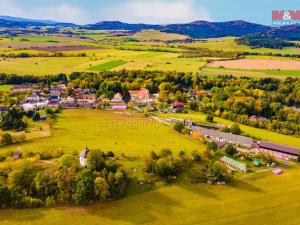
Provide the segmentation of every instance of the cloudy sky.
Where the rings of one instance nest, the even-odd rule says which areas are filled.
[[[124,22],[137,23],[141,23],[162,24],[188,22],[197,20],[220,21],[236,20],[239,19],[269,25],[271,24],[271,10],[300,10],[299,0],[0,0],[0,15],[4,15],[38,19],[47,19],[64,22],[72,22],[80,24],[84,24],[97,22],[105,20],[119,20]]]

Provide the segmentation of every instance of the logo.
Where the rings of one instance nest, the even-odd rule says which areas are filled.
[[[275,26],[282,26],[291,25],[300,24],[300,10],[276,10],[272,11],[272,25]]]

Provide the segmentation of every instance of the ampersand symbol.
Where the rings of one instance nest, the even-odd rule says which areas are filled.
[[[291,20],[292,18],[289,11],[284,11],[283,16],[283,20]]]

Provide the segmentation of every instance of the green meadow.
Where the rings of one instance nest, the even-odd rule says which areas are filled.
[[[128,155],[139,156],[148,154],[152,150],[160,151],[163,148],[168,148],[172,150],[176,153],[182,150],[190,151],[195,150],[203,150],[205,146],[186,135],[179,134],[171,127],[160,123],[150,118],[146,118],[143,114],[132,112],[103,111],[79,109],[80,110],[65,110],[60,114],[58,119],[51,130],[51,136],[47,137],[35,138],[29,139],[20,145],[23,151],[36,150],[34,151],[59,150],[70,153],[82,151],[86,147],[107,151],[111,150],[118,154],[124,153]],[[8,151],[16,151],[19,144],[5,146],[0,148],[0,153],[4,153]]]
[[[67,225],[71,224],[76,225],[96,225],[100,224],[113,225],[132,225],[149,224],[154,225],[169,224],[180,225],[184,224],[211,225],[226,225],[230,224],[247,225],[251,224],[264,225],[298,225],[300,221],[299,213],[300,209],[300,166],[292,166],[284,170],[284,174],[278,176],[274,174],[269,170],[254,174],[248,174],[241,176],[239,184],[233,185],[224,185],[192,184],[186,180],[182,180],[175,184],[166,186],[159,187],[153,190],[133,195],[129,195],[119,200],[103,203],[96,203],[89,206],[81,207],[72,207],[17,210],[0,210],[0,220],[1,225]]]
[[[6,92],[10,90],[10,89],[14,87],[14,85],[0,85],[0,91],[2,91]]]
[[[127,62],[120,60],[116,60],[112,61],[98,65],[90,68],[89,70],[94,71],[103,71],[110,70],[122,65],[126,64]]]

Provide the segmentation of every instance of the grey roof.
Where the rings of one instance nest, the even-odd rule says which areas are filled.
[[[294,155],[299,156],[299,152],[297,148],[292,147],[284,145],[274,143],[266,141],[260,141],[259,143],[259,147],[271,150],[280,152]]]
[[[219,139],[224,139],[226,143],[227,141],[228,143],[232,142],[235,144],[237,144],[243,146],[252,146],[253,144],[254,143],[252,138],[247,137],[239,135],[237,135],[229,133],[222,132],[217,130],[209,129],[201,127],[195,127],[193,126],[191,130],[194,131],[199,132],[204,136],[214,139],[216,138]]]

